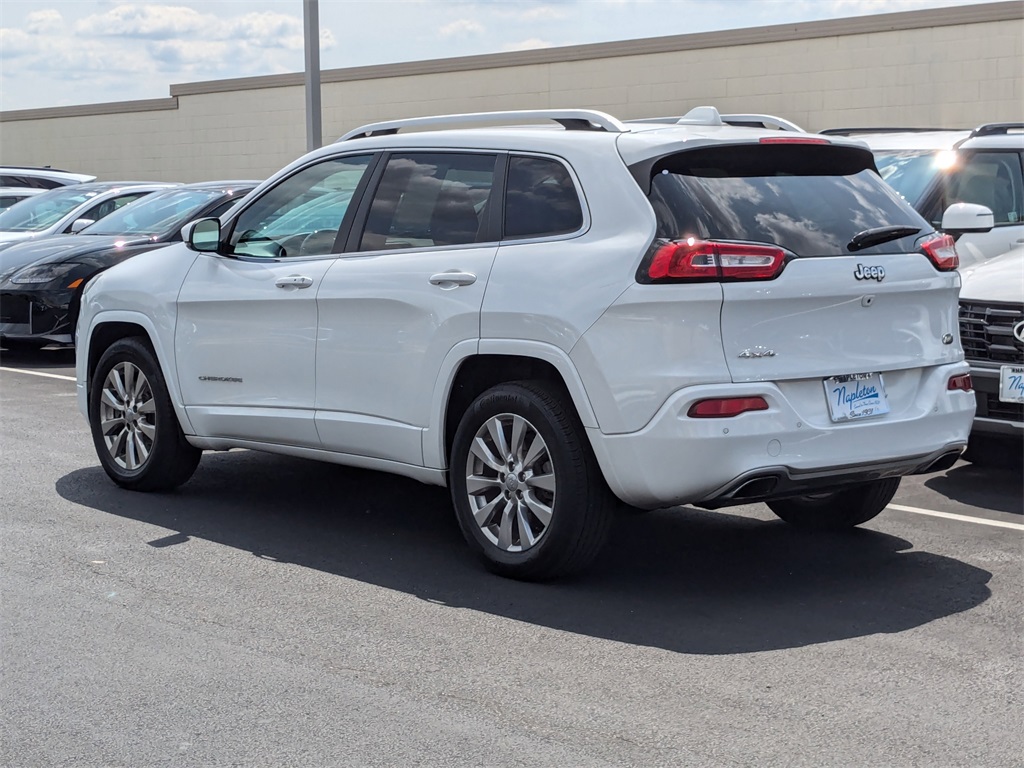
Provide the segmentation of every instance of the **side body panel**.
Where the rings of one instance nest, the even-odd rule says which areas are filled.
[[[179,318],[174,348],[183,400],[198,434],[213,437],[232,437],[314,447],[321,446],[313,420],[317,315],[316,292],[334,257],[262,261],[201,254],[185,280],[178,301]]]
[[[452,348],[479,339],[480,309],[497,247],[493,244],[350,254],[337,259],[328,272],[319,293],[319,329],[316,365],[316,424],[325,449],[414,464],[423,464],[422,433],[438,416],[432,409],[432,386]],[[445,271],[476,277],[469,284],[436,283]]]

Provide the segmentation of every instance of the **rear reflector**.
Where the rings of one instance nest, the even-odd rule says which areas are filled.
[[[971,392],[973,389],[971,374],[967,373],[949,377],[947,388],[950,391],[958,391]]]
[[[666,243],[657,249],[648,269],[648,277],[653,281],[667,280],[698,281],[729,279],[736,280],[767,280],[776,277],[781,271],[785,263],[785,251],[775,246],[704,241],[689,238],[685,240]]]
[[[763,397],[755,396],[756,397],[733,398],[719,398],[702,400],[695,403],[688,409],[687,416],[694,418],[724,418],[733,417],[745,412],[767,410],[769,406]]]
[[[959,259],[954,240],[950,235],[938,234],[921,244],[921,249],[939,271],[955,271],[959,265]]]
[[[781,137],[765,137],[760,139],[758,143],[765,144],[832,144],[828,139],[807,137]]]

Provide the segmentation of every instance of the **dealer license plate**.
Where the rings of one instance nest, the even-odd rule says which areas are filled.
[[[831,377],[824,380],[824,387],[832,421],[841,422],[878,416],[888,413],[889,407],[881,373],[864,373]]]
[[[1018,403],[1024,402],[1024,366],[1003,365],[1000,369],[999,399],[1001,402]]]

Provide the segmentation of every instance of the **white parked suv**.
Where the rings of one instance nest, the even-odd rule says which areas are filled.
[[[825,130],[822,135],[844,136],[864,142],[873,150],[880,175],[935,227],[940,227],[943,213],[951,204],[959,202],[983,205],[994,212],[994,226],[990,231],[967,234],[956,242],[962,267],[968,267],[997,256],[1024,243],[1024,123],[993,123],[980,126],[974,130],[908,129],[883,128]]]
[[[958,263],[951,236],[939,234],[877,176],[870,152],[856,143],[797,132],[728,125],[713,108],[702,108],[677,123],[623,123],[600,111],[562,110],[420,118],[365,126],[283,168],[227,215],[188,224],[182,244],[138,256],[99,275],[85,290],[77,334],[77,389],[102,465],[116,484],[139,491],[172,489],[192,476],[203,450],[249,448],[382,470],[449,487],[466,542],[492,571],[519,578],[545,579],[578,570],[592,560],[607,538],[616,499],[645,509],[689,503],[709,508],[764,500],[788,523],[815,528],[842,528],[866,522],[888,505],[903,475],[948,468],[966,445],[976,402],[957,330]]]
[[[963,284],[960,295],[960,329],[962,342],[976,388],[977,410],[965,459],[979,463],[1008,465],[1019,469],[1024,438],[1024,244],[1007,253],[970,268],[961,270]]]

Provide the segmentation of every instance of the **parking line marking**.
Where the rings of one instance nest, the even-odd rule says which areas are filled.
[[[919,508],[895,504],[889,504],[888,508],[900,511],[978,524],[1024,531],[1024,524],[1015,523],[986,519],[963,515]]]
[[[76,377],[48,373],[37,371],[28,370],[5,367],[0,367],[0,371],[4,371],[57,379],[69,381],[76,381]]]

